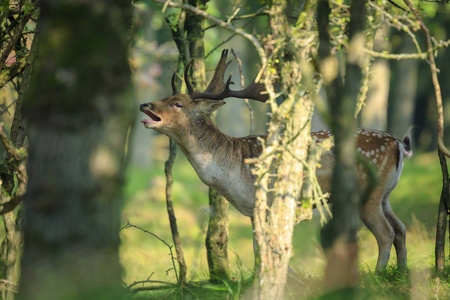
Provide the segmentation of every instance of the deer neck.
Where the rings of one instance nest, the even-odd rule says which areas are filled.
[[[253,214],[254,198],[254,177],[251,171],[251,166],[243,162],[247,158],[251,158],[259,156],[261,152],[261,144],[257,136],[249,136],[241,138],[237,138],[231,137],[223,133],[206,116],[200,116],[192,121],[190,130],[185,130],[183,134],[179,134],[173,137],[195,170],[202,181],[209,186],[215,189],[220,193],[243,214],[248,215]]]

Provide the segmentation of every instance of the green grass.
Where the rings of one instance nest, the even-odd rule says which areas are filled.
[[[395,251],[391,256],[391,263],[385,274],[377,275],[373,273],[375,267],[378,250],[374,236],[363,226],[359,232],[360,289],[356,292],[360,299],[400,299],[445,298],[450,295],[448,275],[437,276],[433,273],[434,257],[434,242],[436,219],[441,187],[441,176],[439,162],[436,153],[427,153],[406,161],[402,177],[390,200],[394,211],[407,227],[408,272],[398,272],[395,267]],[[208,272],[204,242],[209,210],[206,187],[199,179],[183,156],[178,155],[174,171],[174,202],[179,229],[188,268],[188,280],[202,282],[208,278]],[[232,299],[245,294],[252,275],[253,263],[253,252],[251,226],[249,219],[239,214],[234,208],[230,208],[229,219],[229,259],[232,266],[233,280],[229,283],[223,283],[218,285],[192,284],[180,290],[180,287],[158,292],[140,292],[138,296],[146,299],[178,299],[185,296],[194,299]],[[123,223],[129,222],[154,233],[168,243],[173,244],[165,205],[163,164],[161,161],[155,168],[146,170],[130,169],[127,175],[126,200],[123,215]],[[124,280],[126,284],[146,279],[176,282],[168,248],[156,238],[132,228],[122,231],[121,259],[125,269]],[[325,263],[324,257],[319,241],[320,225],[317,219],[297,225],[293,241],[295,254],[291,261],[291,266],[299,275],[291,285],[290,293],[294,299],[305,297],[317,297],[321,292],[321,280]]]

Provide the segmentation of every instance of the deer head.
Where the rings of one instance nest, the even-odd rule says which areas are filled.
[[[194,90],[188,78],[188,73],[192,60],[188,63],[185,69],[184,76],[188,94],[180,94],[176,88],[175,79],[175,73],[172,79],[172,96],[158,101],[145,103],[140,106],[140,110],[151,118],[141,121],[146,128],[153,129],[171,137],[175,134],[178,134],[180,130],[186,130],[196,117],[210,114],[225,104],[223,99],[231,97],[244,99],[246,98],[262,102],[264,102],[268,99],[268,95],[264,93],[264,85],[253,81],[249,86],[242,90],[236,91],[230,89],[232,73],[224,83],[224,78],[225,72],[230,62],[227,61],[228,50],[224,50],[215,70],[213,77],[207,88],[204,92],[198,92]]]

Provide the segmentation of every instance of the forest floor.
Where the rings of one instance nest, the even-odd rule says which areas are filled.
[[[358,294],[363,299],[441,299],[450,298],[450,287],[448,274],[437,276],[434,270],[434,251],[436,220],[441,187],[441,174],[437,153],[425,153],[405,161],[403,174],[397,187],[391,195],[390,200],[393,210],[407,227],[408,270],[400,273],[395,267],[395,250],[391,254],[390,266],[384,274],[378,275],[373,274],[376,262],[378,249],[374,236],[362,224],[359,233],[359,253],[360,287]],[[214,285],[203,283],[209,278],[204,243],[209,211],[206,186],[202,183],[182,155],[178,155],[174,170],[174,205],[188,271],[188,280],[194,283],[182,289],[176,286],[163,291],[139,292],[138,295],[144,299],[178,298],[182,294],[193,299],[245,299],[250,286],[253,268],[253,253],[251,224],[249,219],[241,215],[231,206],[229,213],[229,259],[232,271],[232,281]],[[128,222],[150,232],[171,245],[173,244],[165,204],[163,163],[159,162],[154,168],[146,170],[131,168],[127,174],[126,199],[122,221],[124,225]],[[175,283],[176,279],[168,247],[154,236],[134,228],[122,230],[121,260],[124,267],[124,282],[128,285],[141,280],[149,280]],[[296,278],[291,278],[289,293],[294,299],[318,297],[321,293],[322,279],[325,262],[323,252],[320,246],[320,224],[317,217],[311,221],[303,222],[296,226],[293,243],[295,253],[290,262],[290,266],[297,272]],[[142,283],[133,287],[142,287]]]

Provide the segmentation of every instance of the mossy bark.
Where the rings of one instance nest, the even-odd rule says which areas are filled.
[[[228,232],[228,204],[225,198],[215,191],[210,188],[209,193],[210,213],[206,239],[205,241],[207,252],[207,257],[210,275],[210,279],[214,281],[220,278],[229,279],[230,272],[227,252]],[[185,25],[186,35],[190,56],[193,60],[191,71],[192,84],[196,90],[205,90],[207,85],[206,80],[204,41],[204,18],[195,14],[187,13]],[[189,0],[188,3],[201,9],[206,9],[207,0]]]
[[[187,266],[184,255],[181,238],[179,234],[174,207],[173,206],[172,194],[173,182],[173,175],[172,171],[177,152],[177,148],[175,142],[170,138],[169,151],[169,156],[165,164],[166,186],[166,203],[172,235],[172,237],[175,247],[179,269],[179,273],[177,273],[177,279],[179,284],[183,285],[187,283]],[[170,24],[172,36],[179,51],[180,55],[177,66],[177,73],[182,73],[186,64],[188,54],[186,42],[182,29],[182,11],[178,15],[174,16],[176,20],[176,24]],[[175,88],[179,86],[176,82],[180,81],[175,79]]]
[[[278,106],[272,104],[276,109],[272,111],[272,116],[268,130],[268,137],[259,161],[255,166],[256,184],[256,203],[253,222],[256,245],[254,299],[283,299],[286,285],[289,260],[293,253],[292,240],[298,202],[301,197],[304,174],[304,167],[303,162],[307,161],[310,139],[310,120],[313,104],[311,99],[305,92],[302,83],[302,62],[310,58],[313,43],[303,43],[303,34],[308,35],[313,28],[314,5],[308,5],[306,9],[310,17],[301,22],[290,22],[286,14],[287,0],[273,0],[270,12],[271,35],[268,39],[268,44],[279,51],[273,59],[275,68],[268,71],[267,77],[271,73],[276,72],[278,80],[272,77],[265,81],[277,83],[285,101]],[[271,102],[275,103],[275,98],[272,94]],[[298,30],[297,26],[303,30]]]
[[[22,211],[20,207],[18,212],[11,211],[2,215],[2,219],[5,227],[6,236],[1,245],[0,277],[8,282],[14,283],[16,279],[16,263],[18,259],[19,248],[23,241],[21,226],[22,220]],[[31,48],[28,57],[24,58],[26,61],[19,85],[19,91],[9,138],[14,146],[17,148],[24,146],[26,135],[26,128],[23,113],[23,102],[27,94],[30,75],[32,71],[32,65],[37,55],[37,45],[39,37],[38,32],[35,32]],[[7,193],[11,195],[16,187],[16,183],[15,175],[11,170],[11,164],[16,163],[8,152],[2,165],[0,176],[2,180],[2,186],[6,189]],[[2,292],[2,298],[11,300],[14,299],[15,294],[5,289]]]
[[[205,242],[207,251],[207,257],[210,277],[213,282],[221,279],[230,279],[230,273],[227,247],[228,243],[228,202],[218,193],[213,189],[209,188],[210,219],[209,220],[207,234]]]

